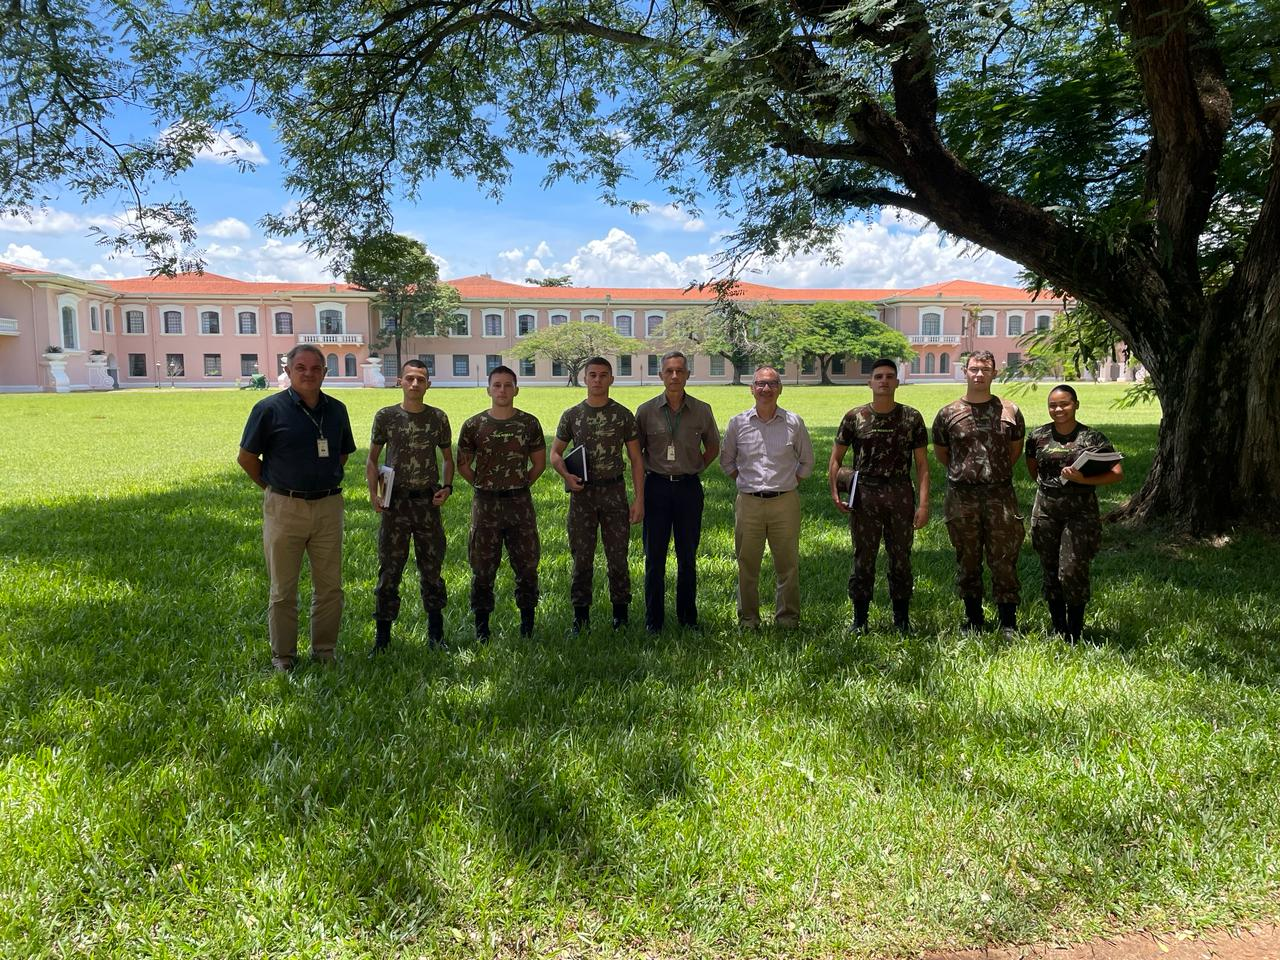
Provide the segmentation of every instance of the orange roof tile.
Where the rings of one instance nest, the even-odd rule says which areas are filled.
[[[11,273],[42,273],[42,271],[31,268],[0,261],[0,271]]]
[[[900,291],[889,295],[894,299],[918,299],[951,298],[982,300],[1007,300],[1030,301],[1037,299],[1050,299],[1044,295],[1036,297],[1024,289],[1014,287],[963,280],[951,280],[945,282],[921,286],[913,289]]]
[[[139,294],[181,294],[236,295],[267,294],[288,291],[307,292],[362,292],[359,288],[343,283],[312,282],[308,283],[265,281],[246,281],[207,272],[202,274],[192,273],[179,274],[171,277],[155,276],[99,281],[103,285],[124,293]]]

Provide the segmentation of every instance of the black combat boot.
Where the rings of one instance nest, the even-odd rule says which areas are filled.
[[[489,641],[491,634],[489,620],[490,615],[489,611],[475,611],[474,617],[475,625],[475,637],[478,642],[485,643]]]
[[[910,633],[909,610],[909,606],[910,600],[892,600],[894,626],[900,633],[905,634]]]
[[[439,649],[444,647],[443,636],[443,616],[442,611],[428,611],[428,642],[430,647]]]
[[[1057,634],[1064,636],[1068,635],[1067,607],[1064,601],[1048,601],[1047,605],[1049,609],[1053,631]]]
[[[981,597],[966,597],[963,599],[966,620],[963,629],[967,631],[978,631],[985,628],[985,617]]]
[[[1017,603],[998,603],[999,623],[1001,631],[1008,639],[1017,634],[1018,630],[1017,619]]]
[[[535,607],[524,607],[520,609],[521,622],[520,629],[520,636],[526,638],[532,638],[534,630],[535,620]]]
[[[612,625],[615,630],[626,627],[629,621],[629,605],[625,603],[613,603]]]
[[[1067,639],[1072,643],[1079,642],[1082,638],[1086,607],[1086,604],[1074,604],[1066,606],[1065,611],[1066,628],[1064,632]]]
[[[575,606],[572,630],[574,634],[579,634],[585,631],[589,627],[590,613],[590,606]]]
[[[854,600],[853,605],[854,613],[853,617],[852,630],[855,632],[862,632],[866,631],[868,626],[870,600]]]
[[[393,621],[380,619],[375,621],[375,643],[369,654],[370,658],[374,658],[386,650],[389,645],[391,638],[391,630]]]

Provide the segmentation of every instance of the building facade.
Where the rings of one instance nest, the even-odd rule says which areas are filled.
[[[243,384],[259,372],[274,381],[280,374],[284,355],[296,344],[313,343],[325,353],[329,369],[325,388],[380,386],[397,372],[393,349],[372,347],[382,333],[375,294],[343,284],[252,282],[210,274],[92,281],[0,263],[0,392],[65,391],[165,386],[225,387]],[[450,281],[462,298],[447,335],[406,340],[403,359],[421,357],[437,386],[483,385],[488,371],[502,363],[519,371],[522,384],[562,384],[565,374],[546,360],[518,361],[511,352],[521,339],[542,328],[577,321],[606,324],[652,349],[614,359],[618,384],[656,383],[664,346],[655,335],[669,313],[712,303],[710,291],[650,288],[543,287],[506,283],[483,276]],[[991,350],[1001,368],[1020,361],[1019,339],[1027,330],[1052,324],[1063,308],[1061,300],[1033,297],[1021,289],[960,280],[910,289],[789,289],[746,283],[738,288],[742,300],[791,304],[851,300],[872,303],[879,319],[908,337],[914,352],[901,371],[903,381],[934,382],[963,380],[960,357],[975,350]],[[732,382],[734,371],[722,356],[692,356],[693,376],[699,382]],[[870,361],[837,359],[831,366],[831,379],[841,384],[866,381]],[[820,379],[815,363],[787,363],[786,382],[813,383]],[[1101,371],[1099,379],[1128,379],[1129,371],[1115,367]]]

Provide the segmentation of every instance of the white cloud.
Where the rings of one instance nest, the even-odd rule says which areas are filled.
[[[524,248],[515,248],[498,253],[498,259],[502,261],[514,263],[524,257],[525,253]]]
[[[52,261],[39,250],[31,245],[10,243],[6,249],[0,253],[0,261],[20,266],[41,270],[48,270]]]
[[[212,244],[205,252],[208,271],[251,281],[276,282],[320,282],[336,280],[325,261],[310,251],[302,243],[286,242],[270,237],[264,243],[253,246]]]
[[[658,205],[650,203],[646,205],[646,209],[639,215],[642,220],[655,229],[662,230],[678,229],[687,232],[701,232],[707,228],[704,221],[672,203]]]
[[[83,234],[91,222],[79,215],[67,211],[45,208],[28,211],[26,214],[0,214],[0,233],[25,234],[52,236]]]
[[[580,247],[569,260],[547,262],[550,252],[543,243],[518,273],[506,266],[499,269],[507,272],[500,278],[519,283],[526,277],[570,275],[577,286],[683,286],[691,281],[710,276],[711,255],[702,254],[676,259],[664,252],[642,254],[634,237],[619,228],[612,228],[604,238],[593,240]]]
[[[195,153],[195,160],[212,162],[221,165],[230,165],[238,160],[257,165],[264,165],[269,162],[261,147],[256,141],[246,140],[224,130],[214,133],[212,143]]]
[[[232,240],[242,240],[250,238],[251,230],[249,226],[239,219],[232,217],[227,217],[200,229],[201,234],[217,239]]]
[[[550,247],[545,241],[541,241],[536,248],[534,252],[534,258],[545,259],[553,257],[552,251]]]

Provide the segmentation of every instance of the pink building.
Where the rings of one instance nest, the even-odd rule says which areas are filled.
[[[282,356],[299,343],[314,343],[324,351],[330,368],[325,387],[382,386],[384,375],[395,376],[396,357],[370,346],[377,337],[374,294],[342,284],[251,282],[210,274],[97,282],[0,263],[0,392],[59,391],[166,386],[233,386],[260,372],[271,381],[280,373]],[[488,370],[501,363],[516,367],[524,383],[559,384],[564,374],[547,361],[516,361],[510,351],[521,338],[546,326],[576,321],[607,323],[623,334],[653,345],[648,352],[615,358],[618,383],[654,382],[664,345],[653,335],[672,311],[711,303],[711,293],[682,289],[525,286],[477,276],[450,281],[462,297],[448,337],[416,338],[405,343],[405,357],[421,356],[438,386],[481,384]],[[881,321],[907,335],[915,354],[901,372],[903,381],[962,381],[960,358],[971,350],[991,350],[1001,368],[1020,359],[1019,336],[1032,328],[1050,324],[1063,309],[1060,299],[1034,298],[1017,288],[955,280],[911,289],[789,289],[746,283],[739,288],[742,299],[788,304],[851,299],[873,304]],[[692,357],[694,377],[701,382],[730,382],[733,374],[722,357]],[[833,363],[832,380],[848,383],[865,381],[870,360]],[[788,382],[818,382],[814,364],[787,365]]]

